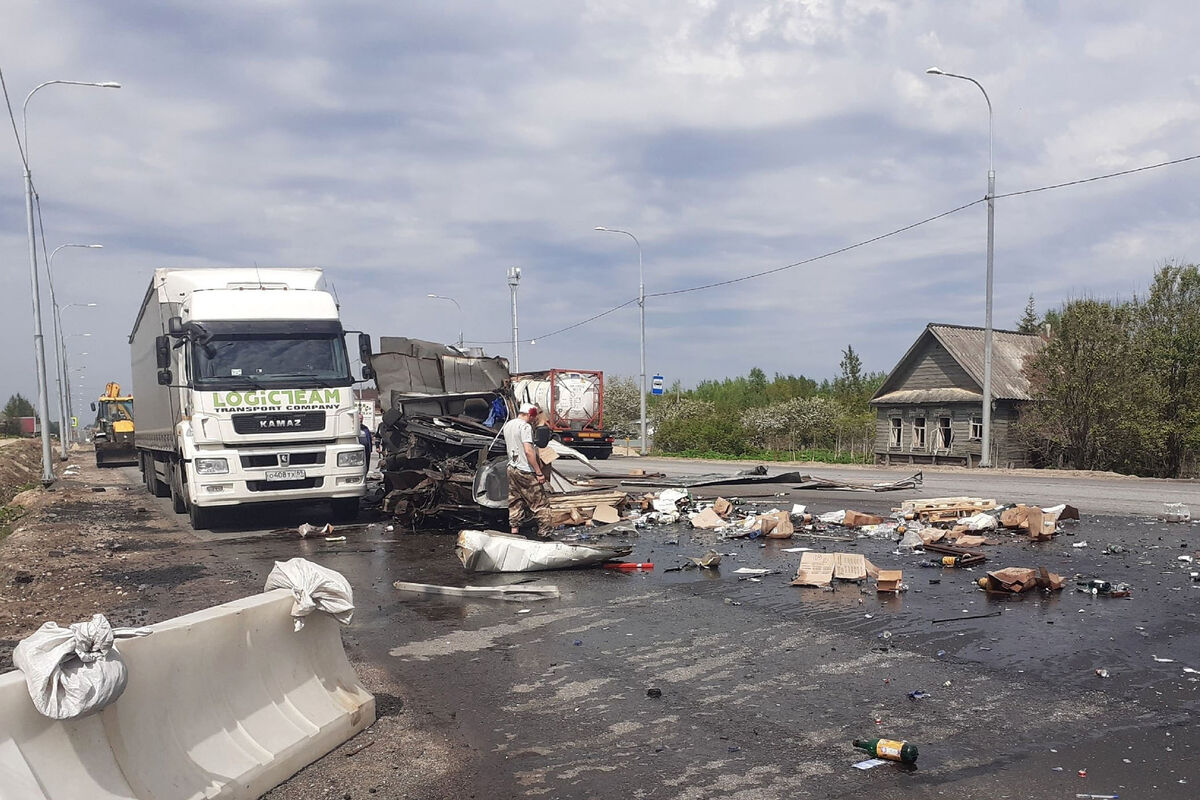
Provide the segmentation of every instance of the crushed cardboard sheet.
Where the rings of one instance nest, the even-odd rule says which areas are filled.
[[[988,591],[1015,593],[1021,593],[1036,588],[1060,591],[1064,583],[1062,576],[1049,572],[1043,567],[1037,569],[1010,567],[999,570],[992,571],[978,581],[980,586]]]
[[[833,579],[849,581],[861,581],[879,575],[879,570],[861,554],[841,553],[826,553],[809,551],[803,553],[799,567],[791,585],[821,587],[830,585]]]

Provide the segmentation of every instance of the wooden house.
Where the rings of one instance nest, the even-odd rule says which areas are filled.
[[[981,459],[984,328],[930,323],[895,367],[870,401],[877,413],[875,451],[877,463],[919,463],[977,465]],[[1023,405],[1030,401],[1028,382],[1023,373],[1024,360],[1037,353],[1045,342],[1040,336],[993,329],[991,450],[993,466],[1028,467],[1028,454],[1011,433]]]

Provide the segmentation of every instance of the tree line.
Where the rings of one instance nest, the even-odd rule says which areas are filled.
[[[1196,265],[1168,263],[1158,269],[1146,293],[1126,300],[1073,299],[1045,315],[1034,330],[1049,326],[1050,334],[1045,348],[1024,365],[1034,401],[1023,413],[1017,429],[1039,464],[1055,467],[1104,470],[1154,477],[1181,477],[1197,474],[1200,460],[1200,272]],[[1032,298],[1022,324],[1032,316]]]
[[[775,374],[770,380],[761,368],[752,368],[746,376],[702,381],[693,389],[684,390],[678,381],[660,396],[649,396],[647,415],[655,449],[667,453],[713,457],[774,458],[816,458],[839,461],[868,461],[873,456],[874,414],[867,402],[887,375],[881,372],[864,373],[860,358],[851,344],[843,351],[838,377],[819,381],[805,376]],[[639,425],[639,388],[633,377],[606,376],[604,411],[606,427],[626,436],[637,436]]]

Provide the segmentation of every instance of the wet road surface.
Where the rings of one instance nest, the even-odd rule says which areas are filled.
[[[986,567],[1045,566],[1069,581],[1062,594],[995,598],[975,589],[983,570],[920,568],[921,556],[894,556],[891,540],[863,539],[843,543],[797,535],[785,541],[731,540],[678,526],[646,528],[627,539],[635,548],[629,560],[655,562],[653,573],[588,569],[524,575],[466,575],[453,555],[453,534],[389,531],[379,522],[338,530],[348,541],[299,540],[283,530],[322,512],[316,507],[252,510],[206,538],[225,555],[266,574],[273,560],[303,556],[345,573],[355,588],[358,614],[345,635],[351,658],[387,669],[408,688],[405,710],[473,749],[462,769],[478,797],[790,798],[794,797],[1067,798],[1086,793],[1179,799],[1200,797],[1200,763],[1193,720],[1200,703],[1200,662],[1200,588],[1179,556],[1200,557],[1200,525],[1169,525],[1143,517],[1090,515],[1047,544],[1031,544],[1002,533]],[[909,592],[886,596],[845,583],[833,591],[787,586],[801,555],[793,547],[861,552],[879,567],[904,569]],[[510,584],[530,579],[559,586],[561,598],[526,602],[419,597],[394,591],[392,580],[458,585]],[[805,502],[816,512],[848,507],[879,514],[918,492],[880,495],[794,492],[762,501],[763,509]],[[851,739],[876,736],[908,739],[922,750],[915,770],[887,764],[868,771],[851,768],[865,757],[850,746]],[[1130,599],[1095,597],[1073,591],[1076,574],[1130,582],[1135,589]],[[725,554],[719,571],[665,571],[711,548]],[[757,580],[733,574],[739,566],[774,570]],[[1000,616],[934,624],[931,620],[993,612]],[[999,500],[1026,500],[1016,486]],[[1110,543],[1127,547],[1124,553],[1104,554]]]

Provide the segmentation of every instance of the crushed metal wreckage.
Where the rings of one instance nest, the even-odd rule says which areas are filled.
[[[400,337],[381,337],[379,352],[369,356],[384,413],[378,433],[383,453],[381,467],[384,489],[381,507],[403,525],[413,527],[500,520],[506,513],[508,498],[507,461],[501,426],[516,411],[507,359],[472,354],[449,345]],[[550,517],[556,525],[585,524],[598,505],[620,509],[626,502],[625,492],[611,491],[594,492],[565,478],[550,465]],[[535,441],[548,463],[562,457],[573,458],[591,466],[585,455],[551,438],[548,427],[535,427]]]

